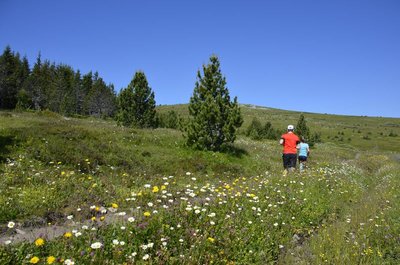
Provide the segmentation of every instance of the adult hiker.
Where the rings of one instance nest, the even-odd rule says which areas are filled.
[[[294,126],[292,125],[288,125],[287,129],[287,133],[286,133],[282,135],[280,140],[280,144],[283,145],[283,153],[282,157],[283,159],[284,173],[282,174],[286,175],[288,171],[292,171],[294,170],[296,166],[297,154],[297,145],[298,145],[300,141],[298,136],[294,133]]]
[[[301,141],[298,145],[297,147],[299,151],[298,157],[299,163],[300,172],[301,172],[305,169],[308,156],[309,156],[310,152],[309,146],[304,137],[301,137],[300,140]]]

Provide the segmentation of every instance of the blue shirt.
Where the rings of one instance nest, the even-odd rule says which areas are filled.
[[[309,145],[306,143],[300,143],[299,146],[300,144],[299,152],[299,156],[303,156],[307,157],[308,152],[309,148]]]

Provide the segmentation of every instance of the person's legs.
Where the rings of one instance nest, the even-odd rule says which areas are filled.
[[[303,156],[299,156],[299,164],[300,172],[302,172],[305,168],[305,163],[307,159],[307,157]]]
[[[287,154],[289,162],[287,163],[289,163],[288,168],[289,171],[294,171],[296,167],[296,163],[297,155],[295,154]]]
[[[286,176],[290,165],[290,156],[289,158],[288,154],[284,154],[282,155],[283,161],[283,168],[284,166],[283,176]]]

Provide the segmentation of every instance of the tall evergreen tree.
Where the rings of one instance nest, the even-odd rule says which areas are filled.
[[[228,88],[226,86],[226,81],[221,72],[219,59],[215,56],[211,56],[209,65],[203,65],[203,76],[198,70],[197,79],[192,97],[190,98],[189,113],[191,117],[186,128],[187,144],[198,149],[219,150],[224,143],[233,143],[236,137],[236,132],[243,122],[236,96],[232,102],[230,99]]]
[[[33,108],[37,110],[50,109],[51,105],[52,97],[55,93],[55,79],[56,68],[55,63],[51,64],[50,61],[46,60],[42,63],[40,52],[39,54],[31,74],[29,77],[27,88],[28,92],[31,96]]]
[[[103,79],[99,77],[97,71],[93,77],[92,87],[87,96],[88,108],[89,114],[94,116],[101,117],[106,117],[113,116],[114,112],[116,108],[116,97],[113,85],[107,86]]]
[[[138,70],[135,75],[128,87],[122,91],[119,97],[119,113],[117,118],[120,123],[126,126],[133,126],[141,128],[152,128],[157,126],[156,122],[155,99],[154,93],[149,86],[146,77],[144,73]]]
[[[89,73],[85,74],[82,78],[82,87],[83,99],[82,112],[81,114],[85,115],[89,115],[89,105],[90,103],[89,94],[92,89],[93,83],[93,75],[91,71]]]
[[[19,55],[15,56],[10,47],[11,46],[7,46],[4,51],[0,58],[0,108],[9,109],[14,109],[17,104],[17,95],[19,87],[18,86],[18,76],[20,68],[21,63],[19,57]]]
[[[306,123],[306,122],[305,118],[303,114],[301,114],[297,123],[296,128],[295,126],[296,131],[296,135],[297,134],[302,137],[303,137],[308,140],[310,139],[310,131]]]
[[[81,74],[79,70],[75,73],[74,80],[73,94],[75,103],[75,109],[74,113],[77,114],[82,115],[83,113],[83,108],[84,104],[85,94],[83,90]]]

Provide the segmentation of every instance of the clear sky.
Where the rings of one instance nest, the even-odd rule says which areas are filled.
[[[116,1],[72,0],[67,1],[43,0],[0,0],[0,50],[10,45],[12,50],[27,56],[32,67],[40,51],[43,58],[58,63],[65,63],[82,72],[97,71],[107,83],[113,83],[117,91],[127,86],[138,69],[144,72],[155,95],[157,104],[173,104],[188,103],[196,81],[196,74],[214,53],[220,58],[222,72],[225,76],[231,96],[237,96],[240,103],[300,111],[337,114],[400,117],[400,0],[336,0],[332,1],[284,0],[235,1],[213,0],[192,1],[156,0],[120,0]]]

